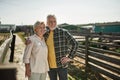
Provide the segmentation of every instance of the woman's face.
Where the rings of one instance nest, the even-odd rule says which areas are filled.
[[[45,31],[46,28],[44,23],[40,23],[36,28],[35,31],[36,29],[36,34],[40,35],[44,35]]]

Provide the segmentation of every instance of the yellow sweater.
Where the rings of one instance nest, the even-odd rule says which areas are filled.
[[[49,36],[47,40],[48,52],[48,59],[49,67],[52,68],[57,68],[56,62],[56,58],[54,46],[53,33],[55,32],[51,31],[50,32]]]

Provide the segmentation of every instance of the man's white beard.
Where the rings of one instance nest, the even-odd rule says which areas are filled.
[[[50,28],[50,30],[54,30],[56,27],[52,28]]]

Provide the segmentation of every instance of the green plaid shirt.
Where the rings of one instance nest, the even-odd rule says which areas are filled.
[[[57,67],[63,67],[63,66],[60,60],[61,60],[62,57],[66,57],[67,54],[69,58],[73,58],[75,53],[76,53],[78,45],[76,41],[73,37],[67,30],[60,28],[57,27],[54,31],[54,36],[53,34],[54,40],[55,53],[56,57]],[[46,41],[48,37],[50,32],[50,30],[47,26],[47,31],[44,36],[45,38]]]

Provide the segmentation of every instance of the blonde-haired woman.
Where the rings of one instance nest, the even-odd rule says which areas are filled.
[[[28,78],[30,80],[46,80],[47,71],[49,70],[48,61],[47,59],[48,55],[48,50],[43,36],[45,32],[45,26],[44,22],[41,22],[37,21],[34,25],[33,27],[35,34],[29,37],[30,41],[31,41],[30,44],[26,45],[26,47],[24,53],[23,61],[25,64],[25,74]]]

